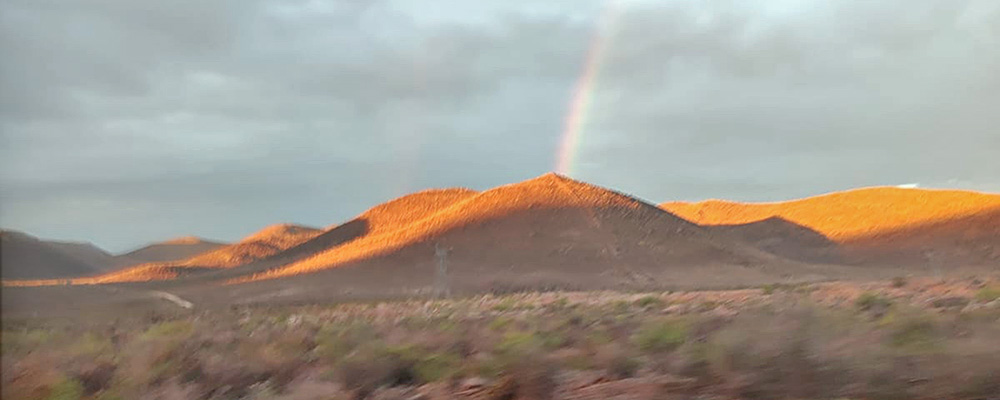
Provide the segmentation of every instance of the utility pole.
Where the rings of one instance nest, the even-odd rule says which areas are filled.
[[[451,248],[447,248],[441,247],[439,243],[435,243],[435,255],[438,261],[434,285],[434,295],[439,298],[444,297],[450,297],[450,288],[447,275],[447,259],[448,255],[451,251]]]

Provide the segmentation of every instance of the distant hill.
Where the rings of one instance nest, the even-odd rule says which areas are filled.
[[[11,279],[41,279],[60,278],[87,275],[101,271],[101,266],[91,264],[89,258],[96,253],[84,244],[73,244],[47,242],[26,234],[14,231],[0,231],[0,275],[4,280]]]
[[[837,243],[854,261],[873,261],[897,263],[928,262],[975,264],[991,263],[1000,259],[1000,195],[967,191],[914,189],[889,187],[878,187],[852,190],[791,201],[768,203],[742,203],[718,200],[711,200],[695,203],[673,202],[661,204],[662,208],[695,223],[707,226],[749,224],[772,218],[779,218],[812,230]]]
[[[117,256],[120,260],[125,260],[125,263],[132,264],[151,262],[162,262],[182,260],[219,248],[227,244],[211,241],[192,236],[188,236],[151,244],[140,248]]]
[[[123,259],[115,256],[90,243],[84,242],[75,242],[47,241],[48,244],[63,252],[63,253],[80,260],[94,267],[99,271],[109,271],[117,268],[123,266]]]
[[[798,261],[814,263],[834,264],[846,262],[837,244],[820,233],[801,225],[796,224],[779,217],[771,217],[763,220],[741,224],[704,226],[704,229],[739,240],[776,255]]]
[[[172,279],[182,275],[187,275],[212,269],[231,268],[268,257],[308,240],[323,232],[319,229],[289,224],[279,224],[267,227],[233,244],[216,246],[212,249],[182,260],[162,262],[144,263],[102,275],[75,280],[79,283],[107,283]],[[191,240],[167,242],[168,245],[180,245],[203,242]]]

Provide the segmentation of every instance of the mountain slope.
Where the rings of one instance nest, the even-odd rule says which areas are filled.
[[[24,233],[12,231],[0,231],[0,275],[4,280],[13,279],[43,279],[60,278],[92,274],[99,271],[97,267],[68,254],[57,246]]]
[[[409,194],[371,208],[355,218],[343,224],[332,226],[326,231],[310,239],[277,254],[234,268],[202,274],[203,279],[230,279],[261,272],[310,257],[322,252],[330,250],[365,236],[376,235],[399,229],[414,221],[419,220],[478,192],[465,188],[451,188],[449,189],[431,189]]]
[[[142,264],[111,273],[94,277],[74,280],[74,283],[101,283],[164,280],[212,269],[231,268],[268,257],[308,240],[322,233],[319,229],[289,224],[277,224],[265,228],[231,245],[225,245],[180,261]]]
[[[123,259],[127,263],[135,264],[149,262],[162,262],[182,260],[192,257],[199,254],[214,250],[226,245],[225,243],[214,242],[196,237],[188,236],[151,244],[143,247],[117,256],[119,259]]]
[[[997,216],[1000,211],[1000,195],[956,190],[933,190],[878,187],[852,190],[785,202],[767,203],[743,203],[715,200],[693,203],[674,202],[661,204],[662,208],[695,223],[703,225],[722,225],[745,224],[777,217],[811,229],[836,242],[856,260],[905,261],[926,261],[930,258],[925,253],[933,253],[941,260],[977,264],[996,260],[995,254],[1000,243],[1000,224]]]
[[[108,271],[116,268],[122,266],[122,260],[90,243],[82,242],[72,242],[48,241],[48,244],[67,255],[82,261],[92,266],[99,271]]]

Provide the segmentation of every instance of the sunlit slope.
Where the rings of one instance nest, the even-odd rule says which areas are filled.
[[[476,191],[462,188],[432,189],[409,194],[374,207],[348,222],[329,227],[325,232],[271,257],[230,269],[215,271],[201,276],[206,279],[229,279],[247,274],[253,274],[311,257],[315,255],[341,246],[369,235],[377,235],[397,230],[409,223],[423,218],[466,198],[475,195]]]
[[[852,190],[785,202],[763,203],[742,203],[718,200],[711,200],[695,203],[673,202],[661,204],[661,208],[701,225],[727,225],[746,224],[777,217],[811,229],[855,252],[897,252],[896,256],[919,256],[925,259],[933,258],[933,254],[963,257],[963,261],[970,262],[995,259],[995,248],[1000,242],[1000,195],[958,190],[935,190],[886,187],[877,187]]]
[[[621,261],[649,265],[680,260],[693,261],[698,257],[684,258],[694,254],[728,262],[750,262],[755,256],[737,254],[743,249],[730,249],[703,236],[698,227],[659,209],[622,194],[553,174],[549,174],[527,181],[499,187],[479,193],[465,192],[461,200],[416,219],[403,215],[409,207],[391,202],[368,211],[355,220],[372,220],[372,230],[354,240],[285,266],[236,281],[269,279],[318,271],[356,262],[391,256],[400,265],[433,258],[432,246],[438,242],[454,247],[460,252],[475,248],[477,252],[466,254],[470,264],[484,265],[510,263],[531,264],[535,267],[576,264],[575,268],[605,268],[618,256],[631,258]],[[414,246],[421,247],[412,260],[403,255]]]

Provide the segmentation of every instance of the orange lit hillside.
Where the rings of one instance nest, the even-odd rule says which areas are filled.
[[[690,221],[703,225],[727,225],[744,224],[778,217],[812,229],[839,243],[845,243],[872,238],[908,229],[956,220],[1000,209],[1000,195],[954,190],[939,190],[909,189],[890,187],[876,187],[845,191],[792,201],[769,203],[742,203],[719,200],[710,200],[696,203],[674,202],[660,204],[662,208]]]
[[[387,232],[397,230],[415,221],[432,214],[459,201],[475,196],[478,192],[470,189],[460,188],[450,189],[431,189],[407,195],[382,204],[372,208],[362,214],[357,218],[365,221],[369,225],[369,235],[377,235]]]
[[[371,219],[373,229],[367,234],[352,241],[302,260],[255,276],[250,279],[265,279],[300,274],[333,267],[354,261],[386,254],[408,245],[420,242],[452,229],[480,223],[516,212],[530,209],[583,208],[617,207],[638,209],[644,204],[626,196],[595,186],[571,180],[555,174],[548,174],[520,183],[502,186],[479,193],[469,191],[452,194],[462,199],[436,211],[424,214],[421,218],[414,220],[406,215],[408,196],[375,208],[361,215],[358,219]]]

